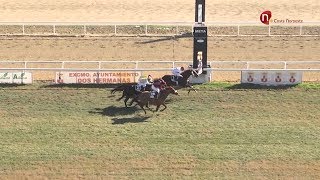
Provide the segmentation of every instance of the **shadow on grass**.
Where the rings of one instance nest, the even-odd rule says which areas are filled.
[[[12,84],[4,83],[0,83],[0,87],[4,88],[11,87],[19,87],[26,86],[26,84]]]
[[[128,83],[126,84],[55,84],[45,85],[41,87],[44,88],[65,88],[63,87],[72,88],[113,88],[117,87],[121,85],[132,85],[135,83]]]
[[[234,84],[236,85],[232,85],[224,88],[227,89],[235,90],[240,89],[270,89],[277,90],[286,89],[290,89],[295,87],[298,85],[291,85],[275,86],[258,85],[254,84]]]
[[[150,117],[133,117],[131,118],[114,118],[112,119],[113,123],[111,124],[118,124],[133,123],[140,123],[147,122],[146,120]]]
[[[88,112],[90,113],[97,114],[100,114],[104,116],[113,117],[112,119],[113,123],[111,124],[118,124],[133,123],[137,123],[146,122],[146,120],[150,117],[142,116],[140,118],[140,116],[129,118],[118,118],[117,116],[133,115],[138,111],[142,110],[136,107],[129,107],[131,108],[122,107],[111,106],[101,109],[102,108],[97,108],[93,111]]]

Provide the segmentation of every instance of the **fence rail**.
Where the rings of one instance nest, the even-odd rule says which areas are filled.
[[[177,66],[181,66],[190,67],[193,61],[0,61],[0,70],[7,71],[12,71],[16,70],[23,71],[170,71]],[[247,70],[262,71],[309,71],[320,72],[320,60],[318,61],[208,61],[209,68],[205,68],[205,70],[216,71],[243,71]],[[125,65],[128,67],[123,67]]]
[[[192,35],[194,22],[0,22],[0,35],[5,36],[13,36],[17,35],[30,36],[138,36],[162,36],[185,35]],[[265,25],[259,22],[240,22],[236,23],[218,22],[206,22],[208,29],[208,35],[211,36],[320,36],[320,22],[306,22],[298,24],[275,24]]]
[[[49,81],[54,81],[57,77],[57,73],[59,74],[65,72],[99,72],[120,73],[124,72],[139,73],[139,72],[143,75],[151,74],[155,77],[160,77],[167,74],[171,74],[172,68],[182,66],[191,68],[192,61],[0,61],[0,73],[5,73],[10,72],[14,73],[21,72],[31,72],[34,80]],[[239,81],[239,74],[243,71],[251,70],[252,71],[257,71],[268,72],[272,71],[285,72],[285,71],[304,72],[304,81],[313,81],[320,82],[320,61],[211,61],[207,63],[211,66],[204,69],[209,71],[209,81]]]

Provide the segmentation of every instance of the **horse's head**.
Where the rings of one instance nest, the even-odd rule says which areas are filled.
[[[187,78],[189,78],[191,75],[194,76],[198,77],[199,76],[196,70],[192,69],[187,69],[189,70],[186,70],[180,74],[184,77]]]

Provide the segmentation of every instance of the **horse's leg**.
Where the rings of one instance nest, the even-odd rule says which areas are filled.
[[[188,95],[192,89],[194,91],[197,92],[197,90],[193,88],[193,86],[188,84],[185,86],[190,88],[188,91]]]
[[[129,99],[129,97],[127,95],[124,101],[126,109],[127,107],[128,109],[127,102]]]
[[[125,95],[125,94],[124,91],[121,97],[116,100],[119,101],[126,96]]]
[[[165,104],[165,103],[160,104],[164,106],[165,107],[161,110],[159,111],[164,111],[167,107]],[[160,105],[159,106],[160,108]]]
[[[136,97],[134,97],[130,102],[129,106],[132,106],[133,102],[136,102]]]
[[[145,106],[151,111],[152,111],[152,110],[149,105],[150,105],[149,101],[148,101]]]
[[[139,103],[137,104],[141,107],[145,114],[146,114],[146,110],[143,108],[144,104]]]

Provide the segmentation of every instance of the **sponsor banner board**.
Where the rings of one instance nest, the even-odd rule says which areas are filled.
[[[32,77],[32,73],[30,72],[0,72],[0,83],[18,84],[32,84],[33,81]]]
[[[272,86],[283,85],[293,85],[298,84],[302,82],[302,72],[296,71],[298,72],[290,71],[242,71],[241,76],[241,83],[250,83],[255,84]]]
[[[55,82],[59,84],[63,83],[68,84],[78,83],[81,84],[107,84],[128,83],[132,83],[137,82],[141,74],[140,72],[73,72],[69,71],[71,72],[56,72],[56,77]]]

